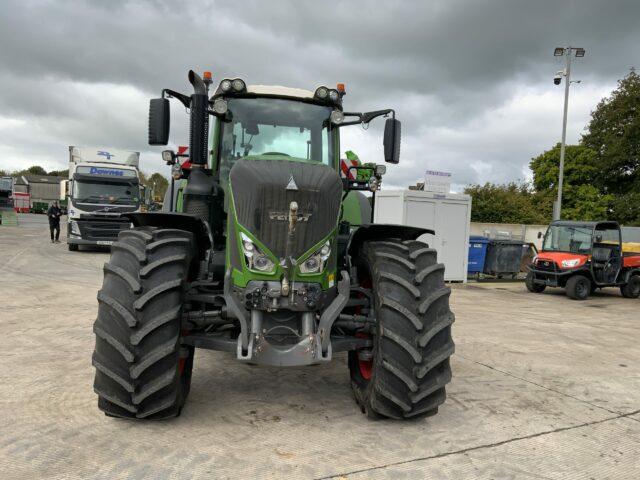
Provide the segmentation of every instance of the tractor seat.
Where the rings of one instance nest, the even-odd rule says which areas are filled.
[[[592,253],[592,260],[594,263],[605,264],[611,259],[612,249],[608,247],[594,247]]]

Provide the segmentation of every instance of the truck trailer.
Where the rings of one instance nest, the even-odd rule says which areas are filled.
[[[61,199],[68,199],[67,241],[69,250],[76,251],[80,245],[111,245],[117,238],[120,231],[131,228],[131,221],[122,215],[140,212],[141,202],[139,164],[139,152],[124,151],[107,148],[69,146],[69,179],[61,182]]]

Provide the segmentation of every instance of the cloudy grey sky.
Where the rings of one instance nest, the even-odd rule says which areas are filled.
[[[454,184],[498,182],[527,178],[529,159],[556,143],[560,137],[563,88],[552,85],[553,74],[564,65],[552,55],[554,46],[570,44],[586,48],[588,55],[574,63],[573,76],[583,82],[572,87],[567,141],[576,142],[595,105],[632,66],[640,67],[640,2],[636,0],[524,1],[517,0],[349,1],[205,1],[173,2],[166,0],[130,1],[1,0],[0,5],[0,168],[12,170],[38,164],[48,169],[66,168],[68,145],[103,146],[141,151],[143,170],[167,174],[158,154],[161,148],[146,145],[147,100],[166,87],[188,92],[187,70],[212,70],[215,79],[239,75],[249,83],[274,84],[311,89],[321,84],[347,83],[346,109],[358,111],[393,107],[403,122],[402,164],[388,168],[387,185],[404,186],[421,179],[426,168],[452,171]],[[354,149],[364,161],[382,161],[381,122],[366,131],[354,126],[343,130],[343,149]],[[173,103],[172,143],[187,144],[187,115]]]

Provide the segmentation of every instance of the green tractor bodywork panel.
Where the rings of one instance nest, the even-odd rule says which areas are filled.
[[[228,213],[226,229],[227,230],[226,261],[227,268],[231,267],[231,276],[235,286],[243,288],[252,280],[269,281],[281,281],[285,271],[276,255],[272,253],[260,239],[238,221],[233,196],[231,183],[228,178],[225,183],[225,194]],[[301,255],[295,259],[295,264],[290,274],[290,282],[318,283],[323,290],[334,287],[336,282],[337,262],[337,247],[336,242],[339,217],[330,232],[309,248]],[[274,263],[275,269],[270,273],[261,272],[249,268],[244,253],[242,235],[246,236],[256,247]],[[299,266],[308,259],[319,251],[328,240],[331,246],[331,253],[324,266],[323,270],[317,273],[302,273]],[[257,162],[272,160],[288,161],[292,163],[309,163],[323,165],[310,160],[287,157],[275,157],[271,155],[261,155],[252,157],[245,157],[244,160]],[[284,221],[281,228],[286,229]]]

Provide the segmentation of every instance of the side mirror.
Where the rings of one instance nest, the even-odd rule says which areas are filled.
[[[384,153],[385,161],[389,163],[398,164],[400,155],[401,124],[401,122],[394,118],[388,118],[385,123],[384,136],[383,142],[384,146]]]
[[[542,232],[539,231],[537,235],[537,238],[540,239],[544,236],[543,235]]]
[[[148,141],[149,145],[164,145],[168,144],[170,125],[170,111],[169,100],[165,98],[150,99],[149,109],[148,132]]]

